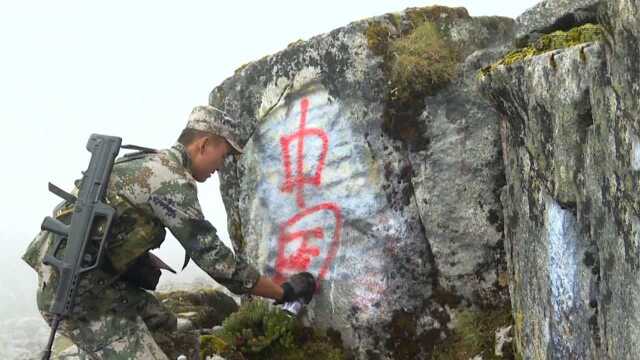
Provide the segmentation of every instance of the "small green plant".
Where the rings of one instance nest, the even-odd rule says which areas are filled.
[[[391,100],[408,98],[417,95],[426,95],[450,81],[455,74],[458,61],[456,53],[450,45],[444,40],[435,24],[429,21],[425,21],[406,37],[399,38],[391,43],[389,48],[390,56],[390,79],[393,87],[391,96]]]
[[[455,78],[460,60],[460,51],[446,35],[452,21],[469,16],[464,8],[450,8],[439,6],[428,7],[407,9],[403,14],[389,14],[385,20],[375,20],[369,23],[365,33],[369,49],[375,54],[382,57],[383,61],[382,69],[387,80],[388,88],[385,100],[384,120],[382,126],[383,130],[394,138],[402,140],[409,145],[417,149],[423,147],[427,142],[420,138],[420,131],[416,130],[420,125],[417,119],[424,108],[425,98],[447,85]]]
[[[223,322],[222,329],[212,334],[201,336],[201,360],[212,354],[218,354],[230,360],[243,359],[249,360],[268,359],[297,360],[340,360],[345,358],[341,341],[331,338],[321,331],[302,326],[300,322],[288,315],[278,307],[274,307],[264,300],[255,299],[241,306],[239,311],[231,315]]]

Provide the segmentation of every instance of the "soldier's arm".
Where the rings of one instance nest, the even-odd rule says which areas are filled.
[[[276,299],[282,297],[278,292],[279,285],[273,284],[270,280],[260,276],[259,272],[241,256],[235,254],[218,238],[216,228],[204,218],[197,196],[197,191],[195,183],[180,179],[174,179],[163,184],[150,194],[149,203],[155,214],[180,242],[188,255],[195,263],[214,279],[234,293],[238,294],[251,293]]]

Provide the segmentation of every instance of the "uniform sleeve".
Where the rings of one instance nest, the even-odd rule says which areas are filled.
[[[219,239],[215,228],[211,223],[204,219],[197,196],[197,190],[195,184],[181,179],[165,182],[149,195],[149,203],[154,213],[181,243],[189,257],[201,268],[215,280],[235,294],[241,294],[248,293],[256,284],[260,276],[259,272],[241,256],[235,254]]]

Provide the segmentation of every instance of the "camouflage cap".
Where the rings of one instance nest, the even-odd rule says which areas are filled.
[[[218,135],[224,137],[228,142],[237,152],[242,153],[244,149],[238,144],[241,144],[237,122],[233,119],[225,112],[208,104],[203,106],[196,106],[192,111],[188,119],[187,128],[203,131]]]

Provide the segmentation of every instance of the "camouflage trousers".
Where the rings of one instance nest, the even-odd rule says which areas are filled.
[[[118,360],[122,359],[163,360],[169,359],[158,345],[154,337],[162,333],[169,333],[175,331],[177,324],[177,318],[150,293],[130,285],[122,280],[101,287],[97,284],[105,284],[98,279],[94,290],[77,295],[72,315],[61,322],[58,331],[72,341],[79,350],[76,354],[59,354],[58,359],[95,359]],[[46,310],[48,301],[41,301],[43,297],[49,300],[50,296],[45,296],[47,291],[40,289],[38,293],[38,304],[43,317],[51,324],[52,316]]]

